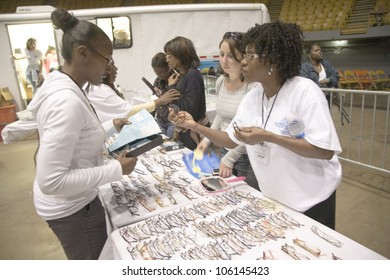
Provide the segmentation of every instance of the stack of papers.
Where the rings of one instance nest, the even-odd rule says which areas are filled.
[[[129,118],[130,123],[132,124],[126,125],[125,124],[119,134],[115,136],[115,140],[108,146],[108,150],[111,152],[116,150],[126,145],[135,141],[140,140],[153,135],[161,133],[161,129],[151,114],[145,109],[136,114]]]

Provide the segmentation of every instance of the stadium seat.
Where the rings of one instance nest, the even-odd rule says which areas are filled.
[[[356,77],[353,71],[351,70],[346,70],[345,69],[344,74],[345,83],[347,83],[350,89],[355,89],[362,90],[363,88],[363,87],[359,81]]]
[[[372,79],[369,77],[368,70],[361,70],[355,69],[353,71],[357,80],[359,81],[362,88],[363,89],[367,90],[372,89],[373,85]]]
[[[380,69],[376,71],[378,78],[378,82],[380,82],[383,87],[383,89],[390,89],[390,79],[386,74],[384,70]]]

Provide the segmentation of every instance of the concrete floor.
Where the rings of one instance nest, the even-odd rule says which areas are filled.
[[[0,260],[61,260],[66,258],[58,241],[45,222],[35,212],[32,195],[32,186],[35,172],[34,167],[33,156],[37,146],[37,139],[31,139],[5,145],[0,141],[0,219],[1,223],[0,232]],[[344,178],[337,192],[336,230],[344,235],[382,255],[390,259],[390,220],[387,215],[390,211],[390,193]],[[361,172],[368,172],[366,169]]]

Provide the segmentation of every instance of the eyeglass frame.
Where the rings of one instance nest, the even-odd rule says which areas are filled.
[[[255,54],[243,54],[243,59],[244,59],[248,62],[250,62],[255,59],[258,58],[260,58],[260,55],[253,53]]]
[[[79,42],[83,45],[84,45],[91,50],[100,57],[104,59],[106,62],[107,60],[107,64],[106,66],[108,67],[114,64],[114,62],[113,58],[109,59],[104,56],[97,51],[92,47],[84,42]]]

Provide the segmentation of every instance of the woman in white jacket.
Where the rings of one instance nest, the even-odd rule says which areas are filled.
[[[33,113],[38,125],[39,138],[39,146],[36,156],[36,176],[34,184],[34,202],[37,212],[49,225],[60,241],[68,259],[98,259],[107,238],[104,209],[97,195],[99,186],[114,181],[121,179],[123,174],[128,174],[134,169],[137,158],[127,158],[122,153],[117,159],[104,164],[103,151],[106,134],[85,94],[82,89],[83,85],[88,82],[94,85],[99,85],[106,74],[109,65],[113,63],[112,58],[112,43],[105,33],[97,26],[87,21],[79,20],[66,10],[55,10],[51,15],[54,26],[63,30],[62,47],[62,55],[65,61],[61,71],[54,71],[45,81],[28,107]]]

